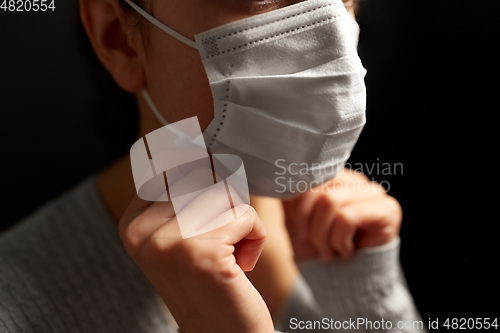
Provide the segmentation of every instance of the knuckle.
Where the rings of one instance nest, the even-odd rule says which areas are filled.
[[[403,212],[402,209],[402,208],[398,200],[391,196],[388,196],[389,203],[391,211],[391,215],[395,216],[397,219],[397,220],[401,221]]]
[[[149,237],[133,254],[133,258],[136,262],[148,265],[157,265],[160,263],[163,265],[169,265],[169,267],[181,267],[180,263],[182,263],[179,254],[184,253],[181,249],[182,242],[168,240],[155,233]]]
[[[195,271],[202,273],[207,273],[211,272],[216,271],[219,269],[216,258],[209,252],[204,252],[190,257],[190,262]]]
[[[346,209],[343,209],[341,208],[336,212],[335,223],[344,225],[349,226],[353,224],[353,218],[352,214],[349,214]]]
[[[326,192],[322,192],[318,197],[317,202],[316,200],[316,205],[320,205],[323,209],[334,209],[337,203],[336,196],[337,191],[330,191]]]
[[[147,243],[141,252],[142,256],[147,260],[155,262],[169,262],[173,264],[178,266],[178,263],[182,263],[184,259],[180,256],[185,254],[185,249],[183,247],[183,241],[171,241],[167,240],[160,236],[155,233],[149,238]]]
[[[357,174],[357,175],[360,181],[366,182],[370,182],[370,180],[368,176],[365,174],[360,172],[358,173]]]
[[[372,191],[378,194],[383,195],[387,194],[387,190],[382,184],[375,181],[373,181],[371,182],[372,186],[371,187]]]
[[[336,194],[336,192],[331,192],[333,193],[328,192],[330,193],[321,193],[316,200],[314,208],[316,209],[320,209],[322,211],[326,214],[331,214],[337,210],[340,204],[337,199]]]
[[[242,204],[240,205],[235,207],[236,211],[238,212],[242,212],[241,214],[239,213],[238,214],[239,217],[237,219],[240,223],[244,223],[251,220],[254,220],[259,217],[255,209],[255,208],[250,205],[246,204]]]
[[[166,250],[165,245],[161,238],[157,237],[153,234],[148,240],[147,242],[143,247],[141,254],[146,260],[150,260],[154,262],[160,262],[166,259],[169,254]]]
[[[180,243],[175,252],[174,258],[179,265],[187,266],[191,270],[200,274],[210,274],[222,272],[225,266],[226,265],[221,265],[222,257],[214,247],[208,245],[204,246],[198,246],[192,242],[189,241]],[[228,256],[233,258],[233,256]]]
[[[192,240],[188,240],[184,239],[184,240],[177,242],[171,249],[172,258],[179,264],[183,265],[190,264],[194,266],[197,261],[199,256],[204,252],[202,251],[196,246],[197,242]]]
[[[120,235],[123,243],[125,247],[128,251],[134,252],[139,249],[142,242],[142,235],[138,227],[141,222],[139,217],[135,218],[130,224],[126,226],[122,233]]]
[[[165,244],[162,239],[162,238],[158,233],[154,233],[150,238],[148,241],[148,246],[152,253],[155,254],[161,254],[165,252]]]
[[[244,204],[244,209],[246,209],[245,214],[246,215],[250,217],[253,217],[258,214],[253,206]]]
[[[379,230],[378,235],[379,240],[380,240],[378,245],[386,244],[388,243],[396,237],[399,229],[393,226],[386,226],[386,227]]]
[[[369,177],[364,173],[361,171],[353,169],[348,169],[348,171],[344,172],[345,181],[350,181],[348,180],[355,181],[369,181]]]

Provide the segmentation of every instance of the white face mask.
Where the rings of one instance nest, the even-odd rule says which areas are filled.
[[[364,81],[365,72],[356,50],[359,28],[353,18],[349,16],[341,0],[310,0],[221,26],[195,36],[195,42],[176,32],[156,19],[129,0],[124,0],[154,25],[186,44],[199,50],[208,77],[214,100],[214,119],[203,134],[210,153],[238,155],[243,159],[251,194],[283,198],[292,196],[323,183],[334,177],[348,159],[365,123],[366,91]],[[148,93],[144,89],[143,94],[150,107],[163,124],[168,124],[155,107]]]

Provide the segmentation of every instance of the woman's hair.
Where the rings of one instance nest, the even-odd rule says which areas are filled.
[[[123,0],[119,0],[119,4],[129,20],[132,29],[136,29],[142,33],[144,38],[147,36],[146,32],[151,28],[151,24],[145,20],[130,6]],[[131,0],[136,4],[154,16],[153,9],[151,5],[151,0]]]

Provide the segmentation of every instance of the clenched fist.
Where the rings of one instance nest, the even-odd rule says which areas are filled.
[[[195,199],[176,215],[171,202],[147,202],[135,197],[124,214],[119,225],[120,235],[126,250],[155,288],[166,304],[184,333],[232,333],[236,332],[261,333],[275,332],[269,311],[261,296],[245,276],[244,271],[252,270],[263,248],[267,231],[252,206],[242,204],[235,207],[238,218],[227,224],[219,222],[227,220],[227,215],[234,216],[232,210],[222,211],[217,200],[228,200],[214,191],[218,189],[209,189]],[[200,216],[209,217],[207,223],[222,226],[195,237],[183,239],[177,221],[182,216],[183,221],[192,216]],[[199,225],[201,221],[192,221]]]
[[[325,260],[330,260],[336,257],[349,258],[353,253],[357,249],[382,245],[388,243],[398,236],[402,219],[402,210],[397,200],[387,194],[383,187],[379,184],[371,181],[363,174],[345,168],[340,174],[326,184],[310,190],[293,200],[283,200],[286,223],[296,259],[305,259],[315,257],[319,257]]]

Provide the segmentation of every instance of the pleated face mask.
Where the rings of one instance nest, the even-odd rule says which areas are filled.
[[[251,194],[283,198],[290,198],[326,182],[335,176],[348,159],[365,123],[366,91],[364,81],[365,72],[356,50],[358,27],[349,15],[340,0],[308,0],[283,8],[237,21],[196,35],[193,41],[181,35],[156,19],[129,0],[124,0],[141,15],[162,30],[199,51],[208,77],[214,101],[214,118],[203,134],[210,152],[216,154],[235,154],[243,159]],[[149,105],[163,124],[168,124],[155,107],[147,91],[142,92]]]

